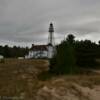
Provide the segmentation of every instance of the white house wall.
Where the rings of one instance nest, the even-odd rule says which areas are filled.
[[[5,57],[1,55],[0,54],[0,59],[3,59]]]
[[[25,58],[47,58],[48,56],[48,51],[29,51],[29,53],[27,57]]]
[[[48,46],[48,58],[52,58],[54,54],[54,47],[52,46]]]
[[[52,58],[54,54],[55,50],[54,52],[54,47],[52,46],[47,46],[47,50],[42,50],[44,51],[38,50],[37,51],[33,50],[29,51],[29,54],[26,56],[24,57],[28,59],[31,58]]]

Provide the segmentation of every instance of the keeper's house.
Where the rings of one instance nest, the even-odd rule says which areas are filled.
[[[52,58],[54,54],[54,47],[50,45],[36,45],[32,44],[32,46],[30,50],[28,55],[27,55],[24,57],[28,59],[31,58]]]

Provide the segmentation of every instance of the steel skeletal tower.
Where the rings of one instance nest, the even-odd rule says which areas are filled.
[[[54,44],[54,33],[53,35],[54,31],[54,28],[52,23],[50,23],[49,30],[49,32],[48,43],[49,44],[53,46]]]

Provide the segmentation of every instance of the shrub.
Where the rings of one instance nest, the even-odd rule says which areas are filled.
[[[5,60],[4,59],[0,59],[0,63],[5,63]]]
[[[50,61],[50,72],[56,73],[59,74],[72,74],[76,72],[76,67],[75,62],[76,62],[74,49],[73,45],[66,41],[63,41],[57,48],[57,53],[54,58],[53,57]]]

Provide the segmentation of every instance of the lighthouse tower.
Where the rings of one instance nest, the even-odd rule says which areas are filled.
[[[50,45],[54,46],[54,28],[52,23],[50,23],[49,30],[48,43]]]
[[[50,23],[49,29],[48,33],[49,31],[48,42],[48,58],[52,58],[55,52],[54,41],[54,28],[52,23]]]

